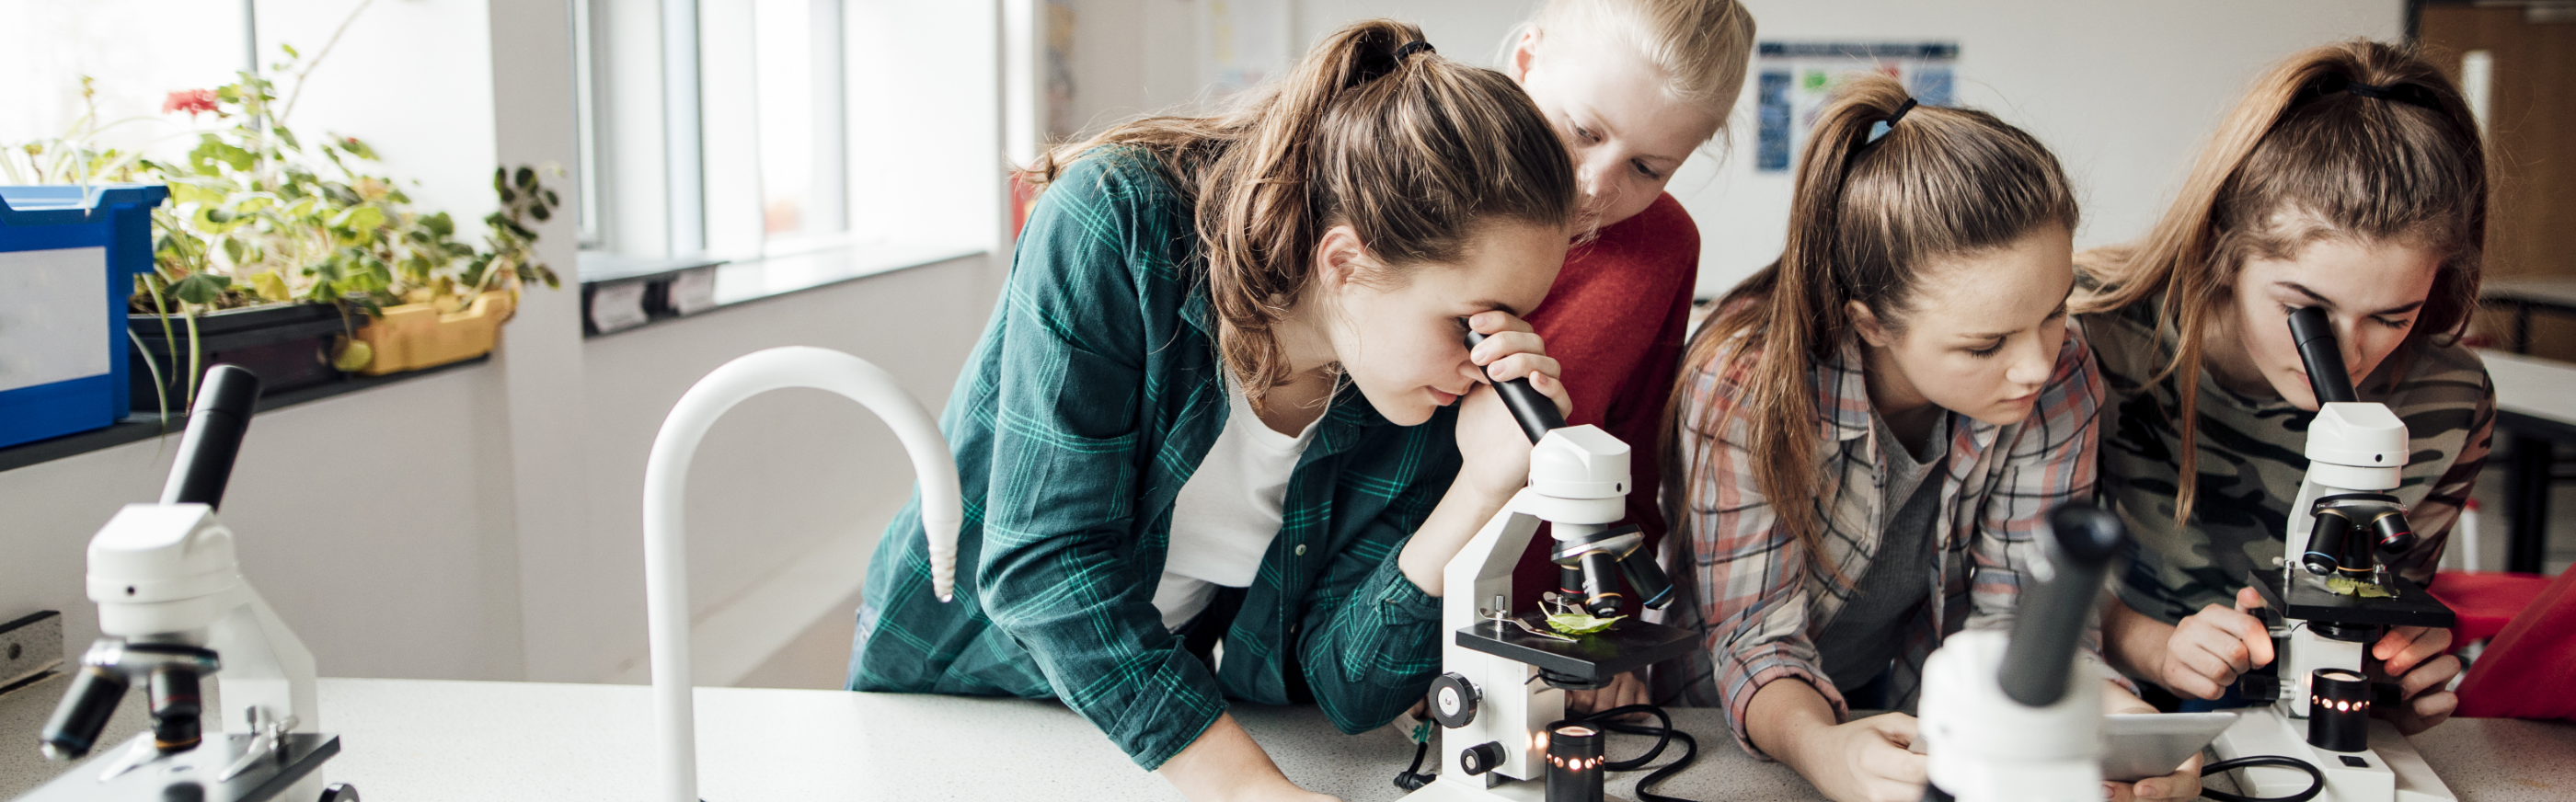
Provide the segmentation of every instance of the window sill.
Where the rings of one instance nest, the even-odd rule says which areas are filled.
[[[736,262],[701,259],[649,261],[631,260],[600,252],[584,252],[581,273],[584,303],[584,338],[611,335],[732,306],[815,289],[857,279],[985,254],[986,248],[971,246],[881,242]]]
[[[0,472],[164,436],[177,436],[185,429],[186,410],[173,410],[166,424],[157,412],[138,412],[108,427],[0,448]],[[260,396],[254,409],[259,413],[489,363],[488,355],[413,371],[377,377],[351,376],[339,381]]]

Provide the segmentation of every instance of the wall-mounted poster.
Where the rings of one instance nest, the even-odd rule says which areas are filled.
[[[1845,76],[1855,73],[1875,73],[1897,78],[1922,105],[1951,105],[1954,101],[1955,64],[1959,45],[1951,42],[1904,43],[1794,42],[1759,42],[1756,69],[1759,132],[1756,153],[1757,172],[1786,172],[1795,159],[1795,148],[1804,141],[1819,109]]]
[[[1289,3],[1252,0],[1207,0],[1200,7],[1199,67],[1207,101],[1219,100],[1259,84],[1287,69],[1291,63]]]

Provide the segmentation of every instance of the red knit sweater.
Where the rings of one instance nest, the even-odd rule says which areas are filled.
[[[1549,355],[1559,360],[1573,405],[1569,425],[1595,424],[1630,445],[1632,482],[1626,522],[1639,525],[1652,549],[1666,530],[1658,508],[1661,430],[1681,351],[1700,257],[1699,233],[1685,208],[1667,193],[1639,214],[1600,231],[1594,239],[1573,249],[1542,306],[1526,317],[1542,339]],[[1547,559],[1552,540],[1542,527],[1515,571],[1515,610],[1535,607],[1540,593],[1558,587],[1559,569]],[[1633,598],[1625,612],[1636,613]]]

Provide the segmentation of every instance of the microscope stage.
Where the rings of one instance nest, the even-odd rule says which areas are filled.
[[[1628,618],[1615,623],[1610,629],[1589,635],[1577,635],[1571,643],[1553,640],[1486,620],[1456,632],[1456,643],[1462,647],[1531,665],[1548,673],[1593,683],[1604,682],[1617,675],[1690,652],[1698,640],[1690,631]],[[1520,618],[1531,626],[1546,630],[1545,620],[1535,614],[1525,614]]]
[[[2279,571],[2254,571],[2250,579],[2268,607],[2281,611],[2285,618],[2353,625],[2415,626],[2449,628],[2457,625],[2456,615],[2426,590],[2402,577],[2391,576],[2390,587],[2398,593],[2394,598],[2367,598],[2339,595],[2326,590],[2315,580],[2303,577],[2293,584],[2285,604],[2281,591],[2284,575]]]
[[[136,742],[149,742],[153,735],[147,731],[124,743],[96,752],[96,757],[76,766],[16,802],[258,802],[278,798],[340,751],[339,737],[331,734],[291,733],[286,736],[285,761],[266,759],[226,782],[216,778],[245,751],[254,736],[209,734],[196,749],[159,756],[102,783],[99,779],[102,770],[134,748]]]

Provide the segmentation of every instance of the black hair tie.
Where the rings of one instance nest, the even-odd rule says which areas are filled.
[[[2321,77],[2300,91],[2293,103],[2293,107],[2336,93],[2346,93],[2370,99],[2408,104],[2436,111],[2441,109],[2432,91],[2419,84],[2405,83],[2383,86],[2354,81],[2349,76],[2334,74]]]
[[[1432,52],[1436,53],[1436,49],[1426,41],[1420,40],[1414,40],[1400,46],[1395,52],[1393,58],[1399,65],[1418,52]]]
[[[1918,105],[1917,100],[1909,96],[1888,118],[1873,123],[1867,136],[1861,146],[1866,147],[1881,140],[1891,131],[1893,126],[1899,122]]]

